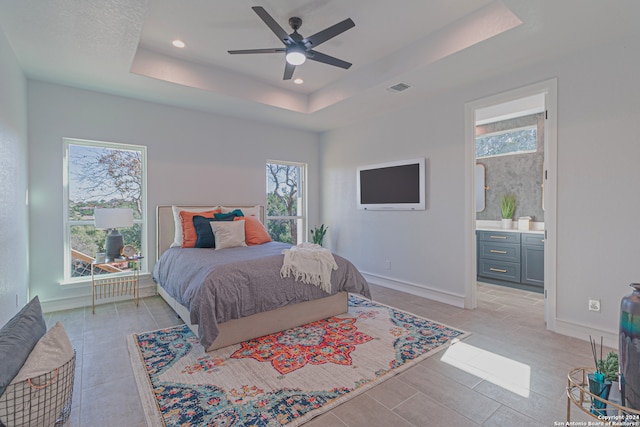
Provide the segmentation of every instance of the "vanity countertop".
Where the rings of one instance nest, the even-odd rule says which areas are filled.
[[[503,228],[501,221],[477,220],[476,223],[476,230],[483,231],[495,231],[493,232],[502,231],[506,232],[527,233],[544,234],[544,222],[530,222],[530,230],[521,230],[517,228],[518,222],[514,220],[512,228]]]
[[[520,230],[516,228],[508,228],[510,229],[499,227],[483,226],[481,227],[476,227],[477,232],[478,231],[496,231],[506,232],[525,233],[544,234],[544,230]]]

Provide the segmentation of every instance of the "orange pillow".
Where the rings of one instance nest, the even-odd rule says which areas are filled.
[[[179,213],[183,231],[182,232],[183,239],[182,248],[194,248],[196,244],[197,240],[197,235],[193,221],[193,217],[197,215],[202,216],[206,218],[214,218],[214,213],[221,213],[221,210],[215,210],[200,212],[183,211]]]
[[[242,217],[235,217],[233,221],[245,221],[245,241],[248,246],[257,245],[265,243],[272,241],[272,240],[264,226],[260,220],[254,215]]]

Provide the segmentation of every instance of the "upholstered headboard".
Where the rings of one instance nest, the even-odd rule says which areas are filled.
[[[157,234],[157,258],[159,258],[165,250],[169,248],[174,239],[175,225],[172,205],[159,205],[156,212]],[[179,205],[181,209],[189,210],[191,209],[195,210],[215,206],[222,206],[226,209],[232,210],[237,209],[253,209],[258,208],[260,221],[264,223],[265,219],[264,206],[254,205],[237,206],[231,205],[218,205],[212,204],[210,205]]]

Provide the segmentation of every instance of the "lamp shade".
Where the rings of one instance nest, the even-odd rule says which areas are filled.
[[[133,226],[133,210],[129,208],[96,208],[94,211],[95,227],[98,229],[113,229],[121,227],[129,227]]]

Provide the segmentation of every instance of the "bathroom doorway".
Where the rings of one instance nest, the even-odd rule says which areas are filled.
[[[468,233],[469,272],[466,296],[469,308],[476,308],[478,301],[478,281],[541,294],[544,299],[544,313],[547,329],[555,330],[555,289],[556,159],[557,155],[556,142],[557,81],[554,79],[471,102],[465,105],[467,166],[469,171],[467,183],[469,196]],[[515,195],[516,207],[511,224],[502,221],[501,202],[505,195]],[[483,292],[492,287],[481,286]]]

